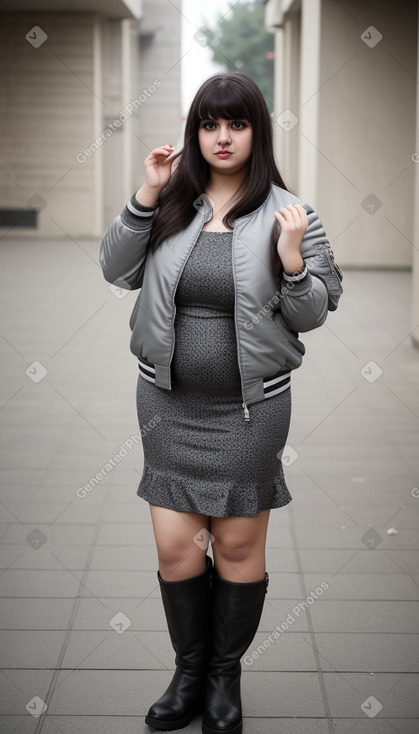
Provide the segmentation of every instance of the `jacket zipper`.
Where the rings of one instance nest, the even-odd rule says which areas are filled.
[[[244,400],[243,379],[242,371],[240,363],[239,346],[239,334],[237,320],[237,288],[236,283],[235,260],[234,256],[235,244],[235,230],[233,230],[232,255],[232,266],[233,276],[235,295],[235,302],[234,317],[236,337],[237,347],[237,356],[238,366],[240,374],[242,394],[243,400],[242,405],[244,416],[244,420],[249,423],[250,420],[250,414],[248,406]]]
[[[175,346],[175,331],[174,326],[176,315],[176,310],[175,297],[177,288],[181,277],[188,260],[191,255],[195,245],[198,237],[203,227],[206,222],[203,222],[195,239],[187,255],[179,273],[173,292],[173,296],[172,301],[173,305],[172,330],[172,345],[170,357],[169,362],[169,370],[170,370],[174,352]]]
[[[172,329],[172,346],[169,364],[169,370],[172,362],[175,346],[175,331],[174,326],[176,315],[175,295],[178,284],[188,260],[196,243],[197,236],[183,264],[173,291],[173,306]],[[238,368],[239,368],[242,391],[242,395],[244,398],[243,391],[243,379],[238,349],[239,342],[237,321],[236,317],[237,311],[237,295],[236,280],[234,258],[234,230],[233,232],[232,255],[233,275],[235,294],[235,312],[234,316],[236,336],[237,346]],[[244,420],[249,423],[250,420],[250,413],[247,405],[244,401],[242,405],[244,416]],[[206,222],[203,222],[197,234],[198,237],[203,227]]]

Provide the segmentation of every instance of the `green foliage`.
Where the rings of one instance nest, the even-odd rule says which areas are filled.
[[[214,28],[208,28],[206,32],[207,44],[212,50],[214,62],[223,66],[226,71],[240,70],[249,74],[259,86],[266,100],[269,110],[273,112],[273,61],[274,35],[266,30],[264,24],[264,3],[260,0],[253,2],[245,2],[231,3],[232,9],[228,12],[226,17],[222,17]]]

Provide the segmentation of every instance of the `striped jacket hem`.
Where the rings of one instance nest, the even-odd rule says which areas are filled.
[[[280,372],[273,375],[263,378],[263,384],[264,398],[269,398],[289,388],[291,384],[291,372],[283,373]],[[145,362],[138,358],[138,364],[140,375],[146,380],[153,383],[156,382],[154,365]]]

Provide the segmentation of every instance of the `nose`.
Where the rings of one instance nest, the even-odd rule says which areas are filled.
[[[231,140],[230,132],[229,127],[227,123],[221,123],[219,129],[218,139],[218,143],[222,148],[222,146],[230,144]]]

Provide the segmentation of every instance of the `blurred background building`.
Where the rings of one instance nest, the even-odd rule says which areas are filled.
[[[320,212],[332,240],[337,261],[347,267],[368,268],[413,269],[412,339],[419,348],[419,112],[417,92],[418,68],[418,3],[414,0],[403,2],[383,0],[379,3],[362,0],[266,0],[265,23],[275,35],[274,125],[277,157],[288,184]]]
[[[343,299],[322,328],[300,335],[307,351],[300,369],[293,371],[292,420],[282,458],[293,501],[270,517],[266,561],[271,580],[265,614],[250,652],[266,647],[266,634],[298,611],[279,640],[243,670],[245,734],[356,734],[418,734],[418,678],[419,438],[419,351],[411,345],[419,346],[419,180],[417,0],[0,0],[0,436],[0,534],[3,565],[0,572],[1,734],[145,734],[144,717],[157,692],[167,685],[173,657],[157,580],[158,557],[148,504],[135,495],[144,465],[141,438],[146,427],[137,408],[138,361],[130,351],[130,317],[138,295],[105,282],[98,258],[100,241],[109,224],[144,180],[144,157],[159,143],[181,144],[182,119],[198,86],[218,68],[249,71],[263,90],[272,116],[278,165],[288,186],[317,209],[344,274]],[[319,582],[327,593],[310,605]],[[181,731],[197,731],[198,721]]]
[[[244,69],[257,80],[273,113],[276,154],[279,166],[289,188],[320,211],[339,263],[342,267],[413,269],[412,338],[419,347],[419,146],[417,101],[418,35],[418,5],[416,0],[259,0],[216,0],[209,6],[189,0],[52,0],[6,0],[1,4],[0,181],[0,237],[42,239],[46,237],[98,238],[135,189],[144,181],[143,159],[162,141],[177,144],[181,139],[185,100],[190,100],[200,82],[217,69]],[[207,63],[211,49],[214,64]]]
[[[143,161],[154,146],[178,134],[181,128],[180,109],[180,15],[176,1],[169,3],[165,0],[76,0],[58,3],[54,0],[13,0],[8,11],[2,2],[0,16],[0,53],[2,72],[0,119],[0,228],[1,234],[16,238],[99,237],[113,216],[119,212],[143,175]]]

